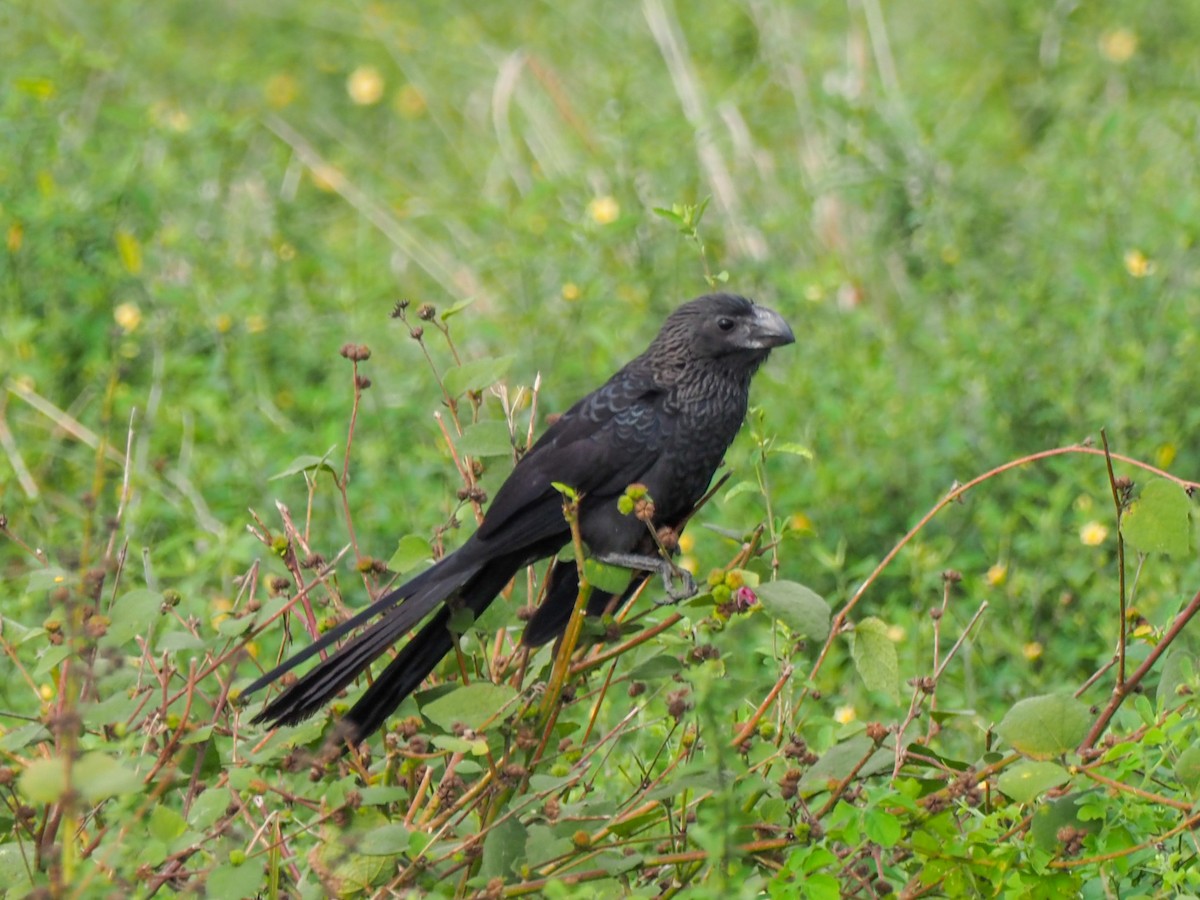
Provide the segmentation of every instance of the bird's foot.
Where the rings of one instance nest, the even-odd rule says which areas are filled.
[[[662,577],[668,597],[657,601],[661,605],[672,605],[696,595],[698,591],[695,580],[691,573],[685,569],[678,567],[671,561],[662,557],[633,554],[611,553],[597,555],[596,559],[601,562],[635,571],[655,572]]]
[[[697,595],[698,589],[694,577],[688,570],[675,566],[668,562],[661,571],[667,596],[666,598],[660,598],[655,601],[657,605],[673,605]]]

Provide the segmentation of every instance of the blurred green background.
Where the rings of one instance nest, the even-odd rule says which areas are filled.
[[[782,548],[783,573],[839,601],[949,486],[1023,454],[1107,433],[1115,449],[1195,478],[1200,417],[1194,404],[1200,215],[1200,3],[880,2],[529,3],[63,2],[0,7],[0,415],[0,506],[14,535],[68,569],[93,563],[110,539],[129,547],[133,581],[179,589],[200,616],[265,549],[246,534],[249,507],[272,519],[277,498],[302,511],[307,493],[300,477],[270,481],[298,455],[343,452],[352,391],[343,343],[368,343],[372,383],[357,425],[350,497],[363,550],[386,559],[403,533],[428,534],[456,508],[456,478],[433,419],[441,394],[417,347],[388,315],[398,298],[445,308],[474,300],[450,325],[464,359],[513,354],[512,384],[543,376],[539,413],[560,412],[643,346],[673,305],[706,290],[705,266],[790,319],[799,342],[777,353],[754,387],[764,433],[811,447],[814,459],[770,458],[773,509],[795,527]],[[995,480],[942,516],[892,567],[868,606],[900,619],[938,600],[943,568],[963,570],[967,594],[999,604],[990,661],[1017,667],[985,688],[1028,692],[1044,648],[1086,673],[1112,644],[1098,613],[1113,603],[1113,513],[1101,459],[1070,457]],[[33,559],[13,541],[0,539],[0,601],[13,616],[38,624],[45,595],[23,590]],[[705,522],[746,530],[765,514],[762,498],[749,491],[709,508]],[[1148,577],[1138,601],[1162,622],[1191,571]],[[346,541],[334,490],[321,490],[313,513],[320,544],[331,552]],[[699,229],[706,256],[655,209],[711,199]],[[694,528],[702,568],[726,560],[719,537]],[[114,532],[129,423],[134,410],[128,504]],[[754,443],[742,437],[729,459],[747,477]]]

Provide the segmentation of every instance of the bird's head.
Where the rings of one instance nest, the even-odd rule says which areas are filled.
[[[731,362],[742,361],[754,368],[765,359],[772,348],[795,342],[793,332],[783,318],[774,310],[758,305],[741,296],[721,293],[702,296],[679,307],[668,318],[654,343],[676,357],[685,356],[692,360],[725,359]]]

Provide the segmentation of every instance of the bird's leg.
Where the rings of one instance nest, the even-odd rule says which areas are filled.
[[[637,571],[655,572],[661,576],[671,603],[676,603],[694,596],[697,592],[697,585],[691,573],[685,569],[678,567],[668,558],[636,554],[608,553],[593,556],[597,561],[606,564]],[[679,587],[674,586],[677,579],[680,583]]]

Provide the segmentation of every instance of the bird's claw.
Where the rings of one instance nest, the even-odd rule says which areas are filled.
[[[657,605],[673,605],[697,595],[698,590],[694,577],[688,570],[671,565],[662,572],[667,597],[656,600]],[[675,586],[678,579],[679,585]]]

